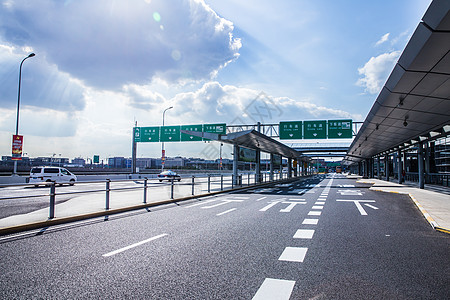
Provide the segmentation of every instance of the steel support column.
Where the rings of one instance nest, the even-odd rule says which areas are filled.
[[[423,147],[423,143],[421,142],[419,142],[418,147],[418,165],[419,183],[419,187],[420,189],[424,189],[424,162]]]

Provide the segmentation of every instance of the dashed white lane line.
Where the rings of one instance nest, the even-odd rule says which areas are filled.
[[[104,257],[109,257],[111,256],[125,251],[131,249],[149,242],[160,238],[169,235],[167,234],[162,234],[157,236],[156,236],[142,241],[125,247],[108,253],[101,255]]]
[[[318,201],[314,204],[317,205],[323,205],[326,203],[322,201]]]
[[[286,247],[279,259],[281,261],[299,262],[303,262],[307,252],[308,248],[300,247]]]
[[[256,199],[256,201],[260,201],[267,198],[265,195],[264,197],[263,197]]]
[[[221,213],[216,214],[216,216],[220,216],[233,211],[237,209],[238,208],[233,208],[231,209],[230,209]]]
[[[315,205],[311,208],[314,209],[322,210],[324,206],[322,205]]]
[[[315,230],[303,229],[298,229],[293,238],[300,239],[312,239],[312,238],[314,234]]]
[[[311,211],[307,214],[310,216],[320,216],[321,215],[321,211]]]
[[[319,220],[320,219],[303,219],[305,220],[301,223],[304,225],[317,225]]]
[[[266,278],[252,299],[253,300],[271,300],[275,299],[280,300],[288,300],[290,297],[296,281],[267,278]]]

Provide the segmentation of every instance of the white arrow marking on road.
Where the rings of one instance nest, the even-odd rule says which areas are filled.
[[[281,202],[282,201],[275,201],[273,202],[261,209],[259,211],[265,212],[266,211],[277,204]]]
[[[335,201],[346,202],[353,202],[355,204],[361,215],[367,215],[367,213],[364,209],[360,203],[361,202],[377,202],[374,200],[344,200],[338,199]]]
[[[369,204],[365,204],[366,206],[371,208],[375,210],[378,210],[379,208]]]
[[[290,204],[285,208],[280,210],[280,212],[289,212],[298,204],[306,204],[306,202],[289,202],[285,201],[287,202],[281,202],[284,204]]]

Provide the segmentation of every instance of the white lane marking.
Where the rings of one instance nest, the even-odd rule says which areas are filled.
[[[216,216],[220,216],[233,211],[237,209],[238,208],[234,208],[230,209],[221,213],[217,214],[216,215]]]
[[[266,278],[252,299],[253,300],[271,300],[275,299],[280,300],[288,300],[290,297],[296,281],[267,278]]]
[[[282,201],[275,201],[273,202],[261,209],[258,211],[262,211],[262,212],[266,211],[277,204],[281,202]]]
[[[163,234],[156,236],[142,241],[125,247],[108,253],[101,255],[104,257],[108,257],[125,251],[152,241],[168,235],[169,234]]]
[[[260,201],[267,198],[265,195],[264,197],[263,197],[256,199],[256,201]]]
[[[286,247],[279,259],[281,261],[299,262],[303,262],[307,252],[308,248],[300,247]]]
[[[318,201],[314,204],[317,205],[323,205],[326,203],[322,201]]]
[[[232,199],[245,200],[249,199],[249,197],[247,196],[243,197],[239,196],[231,196]]]
[[[324,206],[316,205],[312,207],[312,209],[316,209],[320,210],[324,208],[322,207]]]
[[[377,202],[374,200],[346,200],[338,199],[335,201],[344,202],[353,202],[356,206],[361,215],[368,215],[367,213],[362,206],[360,202]]]
[[[221,200],[224,201],[210,206],[200,207],[203,209],[207,209],[216,207],[226,204],[234,202],[242,202],[245,200]]]
[[[365,204],[366,206],[376,210],[380,209],[379,208],[369,204]]]
[[[305,199],[301,198],[290,198],[287,200],[292,201],[307,201]]]
[[[289,212],[298,204],[306,204],[306,202],[281,202],[284,204],[290,204],[285,208],[280,210],[280,212]]]
[[[201,202],[185,207],[188,208],[189,208],[202,205],[212,202],[219,200],[217,199],[213,199],[211,200],[201,201]]]
[[[302,239],[312,239],[312,238],[314,234],[315,230],[303,229],[298,229],[293,238]]]
[[[320,219],[304,219],[304,222],[303,220],[302,224],[307,225],[317,225],[319,220]]]
[[[321,211],[311,211],[307,214],[310,216],[320,216],[321,215]]]

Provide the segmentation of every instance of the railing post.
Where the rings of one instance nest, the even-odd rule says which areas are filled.
[[[50,198],[49,215],[49,219],[53,219],[54,218],[55,210],[55,199],[56,195],[55,186],[56,186],[55,181],[53,181],[51,182],[50,191]]]
[[[172,177],[171,182],[171,198],[173,201],[174,197],[174,180]]]
[[[250,184],[250,173],[248,173],[248,187]]]
[[[144,182],[144,192],[143,203],[146,204],[147,202],[147,191],[148,183],[148,179],[149,178],[145,177]]]
[[[231,180],[232,184],[231,188],[233,189],[234,187],[234,174],[230,177],[232,177],[232,182]]]
[[[207,186],[208,193],[210,193],[210,174],[208,174],[207,184],[208,188]]]
[[[223,174],[221,174],[221,191],[223,191]]]
[[[192,176],[192,195],[194,195],[194,185],[195,183],[194,184],[195,178],[194,180],[195,176],[193,174]]]
[[[109,210],[110,206],[110,184],[111,180],[110,179],[106,179],[106,197],[105,210]]]

